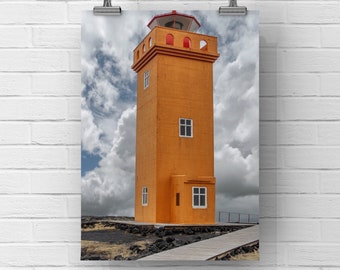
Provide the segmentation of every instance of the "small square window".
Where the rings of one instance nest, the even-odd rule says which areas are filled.
[[[150,71],[145,71],[144,74],[144,89],[145,89],[149,87],[150,79]]]
[[[182,137],[187,137],[192,138],[193,136],[193,121],[192,119],[180,118],[179,121],[179,136]]]
[[[192,204],[193,208],[207,208],[207,191],[206,193],[207,188],[205,187],[193,187],[192,190]]]

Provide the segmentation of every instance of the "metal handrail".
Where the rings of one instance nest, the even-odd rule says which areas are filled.
[[[226,211],[219,211],[218,214],[218,222],[229,223],[239,223],[254,224],[258,223],[258,215],[256,214],[243,213]],[[221,219],[223,215],[227,217],[225,221]],[[236,220],[231,218],[233,217],[231,216],[236,216]],[[247,218],[242,218],[242,217],[246,217]]]

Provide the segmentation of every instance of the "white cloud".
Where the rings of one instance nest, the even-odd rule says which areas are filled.
[[[94,122],[94,118],[91,112],[88,108],[84,99],[83,97],[81,100],[81,109],[82,131],[82,148],[86,151],[90,153],[96,153],[100,152],[101,145],[100,138],[101,133],[102,135],[102,130],[96,126]]]
[[[136,109],[133,107],[124,111],[118,122],[118,127],[115,133],[115,137],[112,149],[109,152],[100,162],[100,166],[89,172],[82,178],[82,215],[133,215],[134,189],[134,168],[135,160],[133,151],[135,144],[135,115]]]
[[[140,16],[136,12],[132,21],[129,16],[110,17],[94,16],[92,12],[84,12],[83,16],[81,60],[82,68],[82,95],[87,98],[82,102],[82,122],[83,130],[82,143],[83,149],[93,153],[99,153],[102,157],[106,156],[111,149],[115,131],[117,127],[117,122],[123,111],[132,106],[131,100],[125,101],[121,99],[125,96],[133,96],[136,90],[131,87],[135,78],[135,72],[131,69],[132,59],[132,51],[138,42],[140,37],[136,34],[141,25],[145,25],[145,21],[147,17]]]

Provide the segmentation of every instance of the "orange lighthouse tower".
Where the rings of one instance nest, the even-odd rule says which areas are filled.
[[[219,55],[217,51],[217,37],[195,33],[200,25],[196,18],[192,16],[172,11],[171,13],[155,16],[148,25],[151,31],[134,50],[134,61],[132,67],[137,73],[136,163],[135,206],[135,220],[141,222],[187,224],[215,224],[215,188],[214,165],[213,120],[213,64]]]

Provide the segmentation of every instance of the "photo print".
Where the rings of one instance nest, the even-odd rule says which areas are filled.
[[[82,217],[81,228],[81,260],[147,260],[152,261],[213,260],[259,260],[259,27],[259,13],[251,10],[246,16],[220,16],[217,11],[154,10],[150,11],[123,11],[121,16],[96,16],[90,11],[84,12],[82,18],[81,43],[81,67],[82,71],[81,112],[82,136],[81,149]]]

